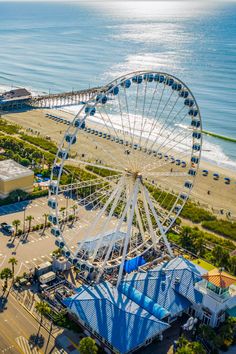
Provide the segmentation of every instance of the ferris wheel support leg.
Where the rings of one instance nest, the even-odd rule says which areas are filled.
[[[130,238],[130,233],[131,235],[133,221],[135,208],[137,202],[137,198],[139,189],[140,181],[138,178],[135,183],[134,189],[132,194],[133,194],[131,211],[130,212],[128,215],[129,219],[128,220],[127,234],[126,236],[122,254],[122,259],[119,270],[117,283],[117,287],[119,286],[122,276],[123,272],[124,264],[126,256],[128,244],[128,242]]]
[[[134,193],[134,187],[132,194],[131,192],[129,198],[120,218],[112,239],[107,252],[105,258],[101,267],[99,273],[97,277],[97,281],[98,283],[103,272],[105,266],[109,258],[113,247],[116,239],[115,236],[120,230],[128,211],[130,207],[132,202],[132,198]]]
[[[142,221],[141,218],[139,210],[137,204],[135,208],[135,213],[137,217],[138,224],[140,229],[140,231],[143,241],[145,241],[145,234]]]
[[[108,217],[103,225],[101,233],[101,235],[104,235],[104,233],[106,229],[107,225],[109,225],[110,221],[115,209],[116,208],[123,190],[124,183],[123,178],[122,178],[119,184],[119,189],[118,187],[117,192],[115,196],[114,202],[110,211]],[[91,258],[91,261],[94,261],[94,259],[101,245],[103,238],[103,237],[104,236],[100,237],[99,242],[98,242]]]
[[[148,203],[151,209],[156,222],[160,230],[161,234],[162,237],[169,253],[172,258],[174,257],[174,255],[169,243],[166,236],[161,223],[159,220],[158,216],[156,212],[153,204],[150,198],[147,190],[145,186],[143,186],[144,193]]]

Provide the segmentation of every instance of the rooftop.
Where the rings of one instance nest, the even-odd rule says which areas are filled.
[[[18,99],[25,99],[31,97],[31,93],[27,90],[24,88],[17,88],[19,89],[14,89],[3,93],[0,97],[0,101],[6,101]]]
[[[225,272],[219,270],[215,268],[207,273],[201,277],[205,279],[209,282],[213,284],[218,287],[223,288],[228,288],[228,287],[236,282],[236,278],[232,276]]]
[[[147,340],[157,335],[169,327],[168,324],[159,320],[126,296],[120,292],[108,282],[105,282],[95,286],[83,286],[79,288],[77,294],[69,298],[64,299],[64,304],[75,314],[91,328],[95,331],[107,341],[113,345],[121,354],[126,353],[136,348]]]
[[[20,177],[29,176],[33,175],[33,171],[25,167],[10,159],[8,160],[6,160],[0,161],[0,180],[6,181],[9,180],[13,180]]]
[[[203,279],[201,275],[205,270],[182,257],[178,257],[172,260],[164,262],[153,269],[146,272],[134,272],[124,277],[118,288],[118,289],[108,282],[104,282],[93,286],[84,285],[77,289],[77,294],[63,300],[64,304],[83,322],[88,329],[96,332],[121,353],[126,353],[144,344],[147,340],[156,336],[169,327],[164,319],[168,316],[174,317],[190,307],[192,303],[201,303],[203,296],[194,286]]]

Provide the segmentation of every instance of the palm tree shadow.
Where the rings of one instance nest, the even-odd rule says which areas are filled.
[[[42,348],[44,346],[45,340],[44,336],[42,334],[36,333],[38,334],[31,334],[28,341],[29,344],[31,349],[36,348]]]
[[[7,310],[7,305],[6,307],[8,300],[7,296],[4,296],[5,293],[3,293],[3,294],[0,298],[0,312],[2,312],[6,310]]]

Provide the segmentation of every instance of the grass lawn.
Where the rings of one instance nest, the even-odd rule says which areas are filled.
[[[209,271],[215,268],[214,266],[207,262],[201,259],[194,259],[196,260],[192,260],[191,262],[200,266],[206,270]]]

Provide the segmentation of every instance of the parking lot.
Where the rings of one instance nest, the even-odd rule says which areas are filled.
[[[50,228],[43,233],[42,230],[31,232],[27,235],[17,236],[17,237],[6,235],[0,231],[0,269],[9,266],[8,262],[9,258],[14,257],[19,261],[15,269],[15,275],[20,275],[26,272],[33,271],[38,265],[51,259],[52,253],[56,248],[55,243],[55,237],[51,235]],[[13,220],[17,219],[21,221],[19,228],[22,228],[24,217],[31,215],[35,218],[32,221],[32,226],[44,222],[44,214],[49,212],[47,204],[47,198],[41,198],[30,202],[22,202],[4,207],[4,213],[0,217],[0,223],[6,222],[11,224]],[[94,219],[98,211],[86,210],[83,206],[79,206],[78,211],[79,220],[75,222],[68,222],[68,224],[64,226],[63,234],[66,242],[72,251],[76,249],[78,240],[79,242],[84,238],[89,237],[87,233],[90,225]],[[102,216],[99,224],[94,231],[94,234],[89,236],[94,236],[102,231],[102,223],[106,216]],[[114,228],[115,224],[117,223],[117,219],[114,218],[110,220],[110,228]],[[62,196],[60,196],[60,207],[65,205],[66,199]],[[70,200],[69,204],[73,202],[75,201]],[[3,208],[0,209],[2,212]]]

